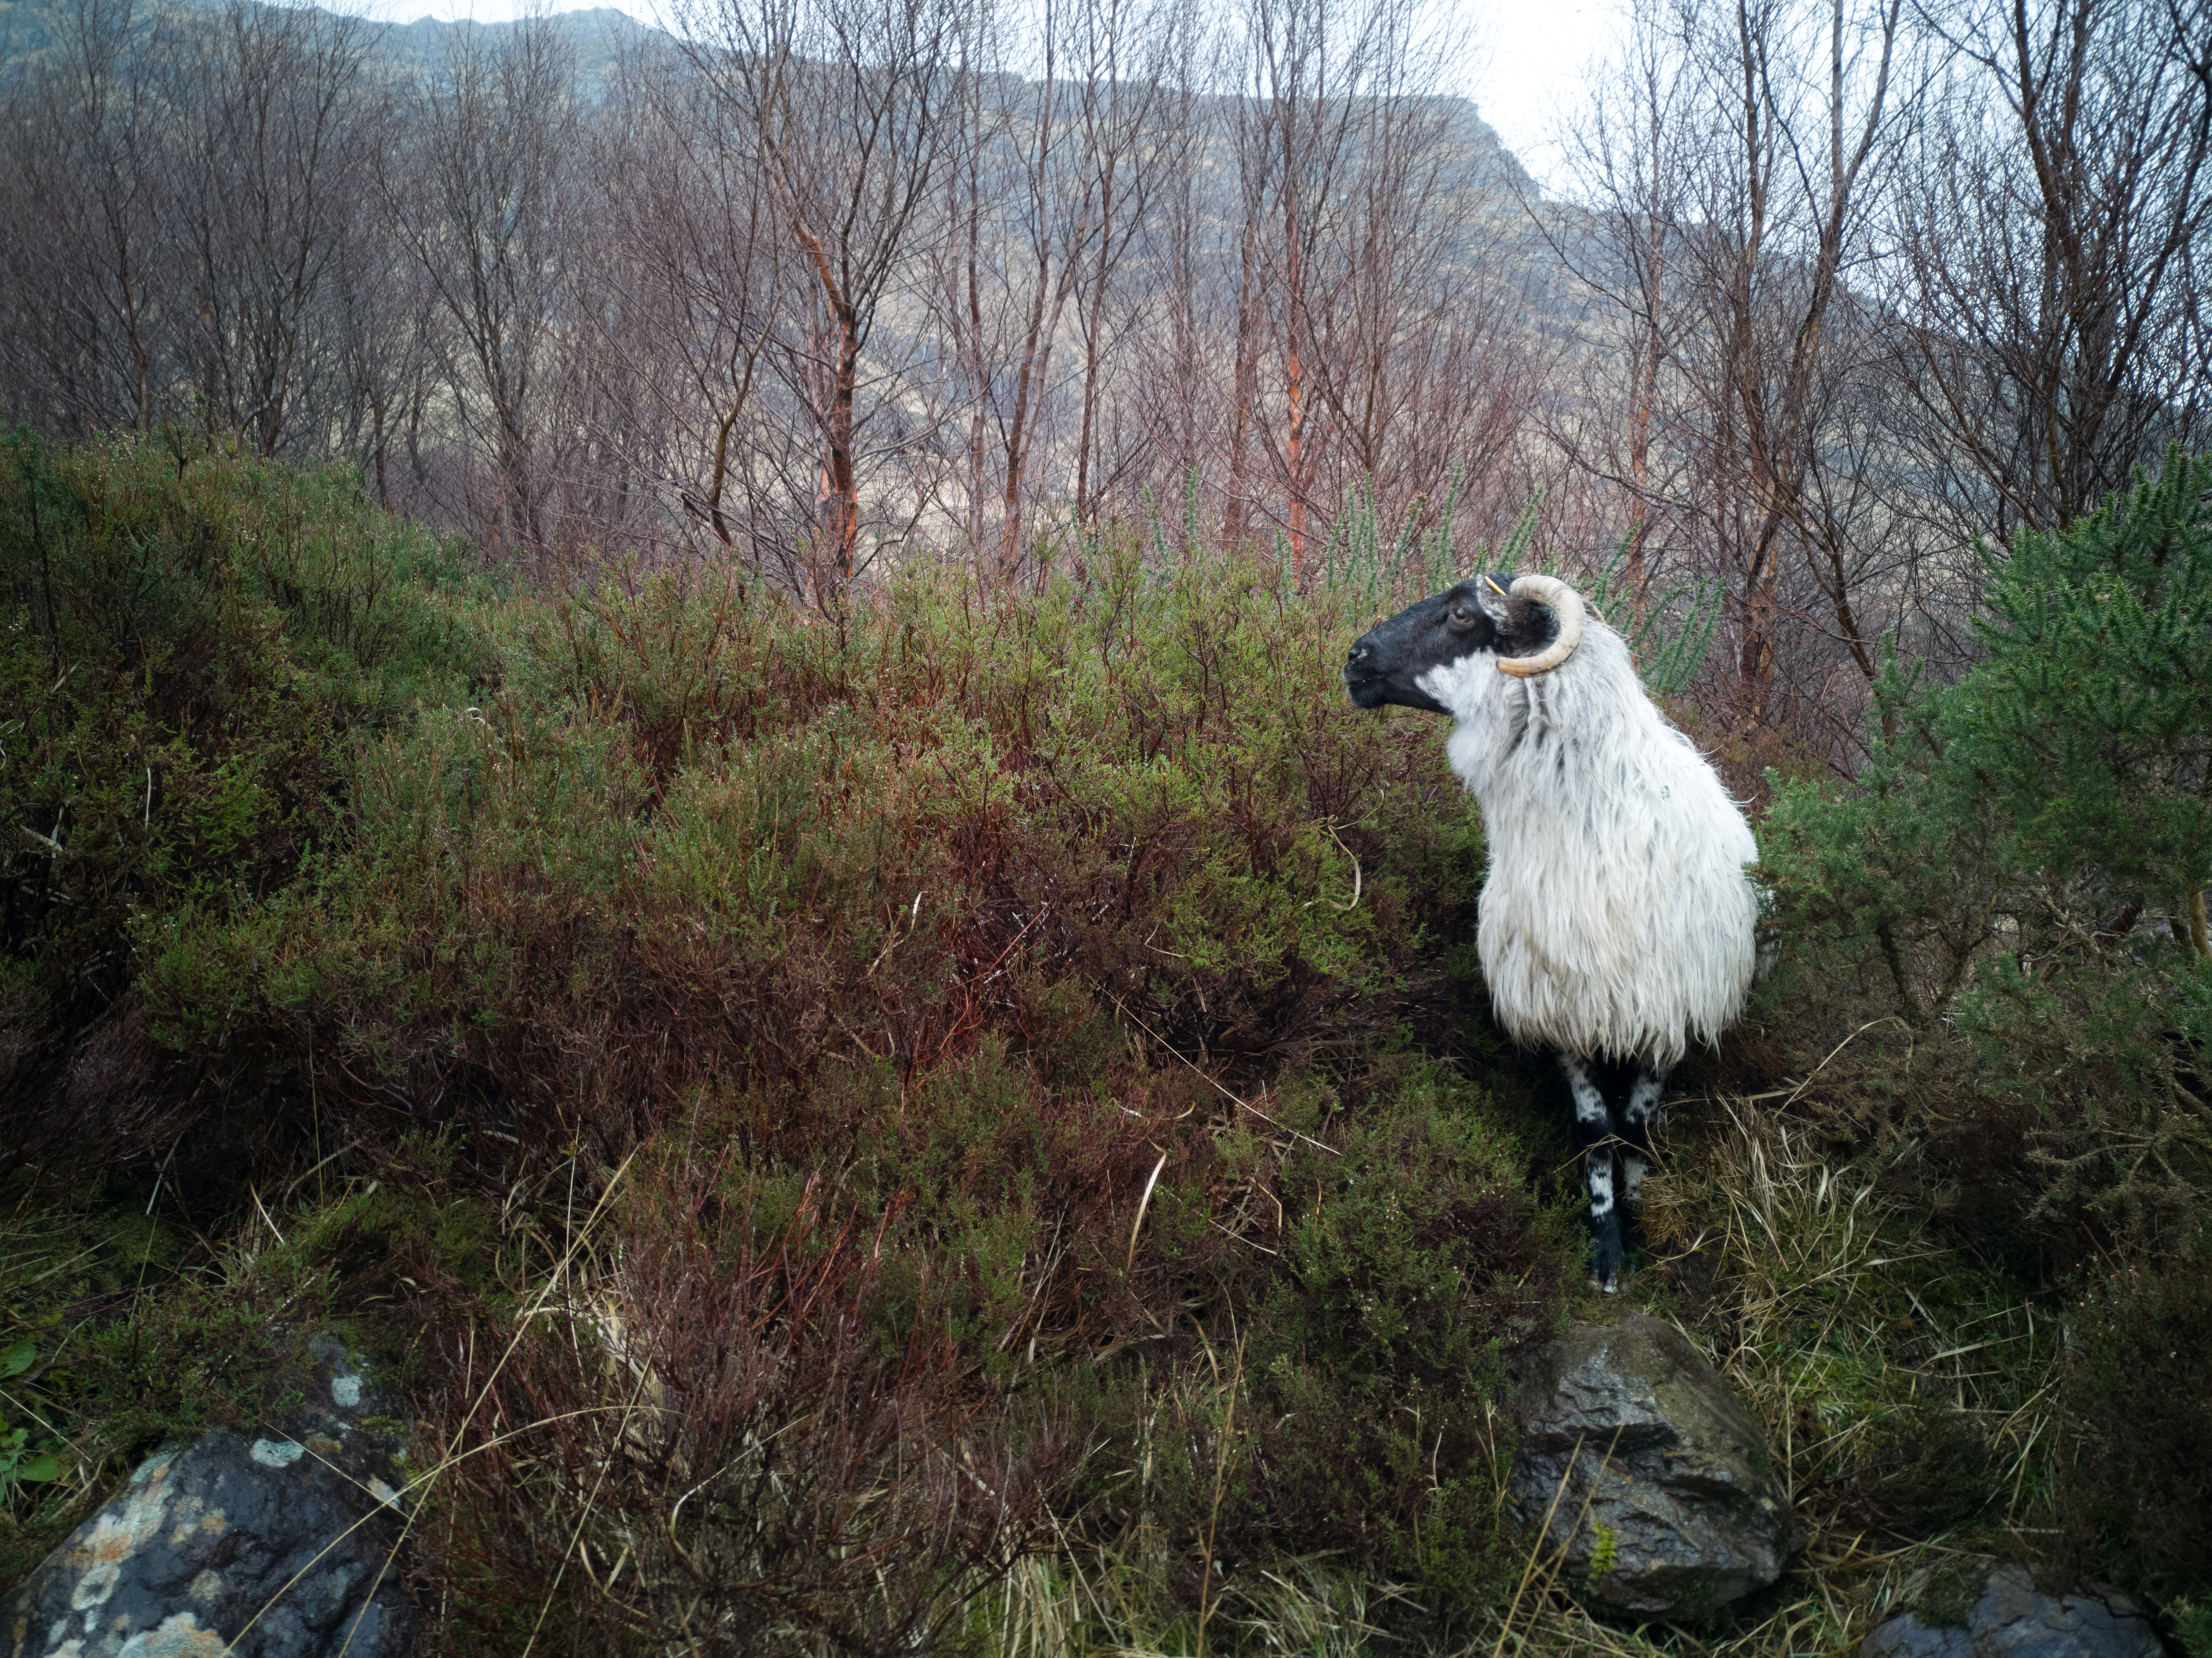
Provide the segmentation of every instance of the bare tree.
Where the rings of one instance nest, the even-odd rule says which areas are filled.
[[[1030,501],[1065,501],[1072,452],[1075,516],[1091,510],[1098,409],[1108,391],[1109,316],[1119,317],[1117,276],[1145,222],[1158,172],[1154,149],[1176,137],[1155,131],[1152,117],[1165,94],[1158,79],[1131,77],[1131,64],[1158,67],[1178,35],[1173,16],[1145,0],[1071,0],[1042,14],[1033,80],[1014,75],[997,18],[983,13],[977,61],[963,65],[944,222],[951,234],[939,239],[933,302],[967,400],[963,515],[968,539],[981,556],[986,501],[994,503],[997,525],[994,579],[1009,582],[1030,550],[1025,533]],[[1063,349],[1081,352],[1072,400],[1053,366]]]
[[[763,410],[773,370],[766,366],[781,310],[787,275],[777,208],[745,132],[724,120],[722,102],[679,54],[635,55],[625,64],[617,118],[605,124],[596,175],[609,181],[617,270],[599,273],[598,286],[620,291],[623,324],[607,329],[597,349],[620,360],[652,410],[653,456],[639,463],[671,482],[680,509],[721,544],[775,566],[788,584],[798,581],[798,524],[777,506],[809,468],[780,434],[789,422]]]
[[[1153,326],[1140,331],[1124,326],[1135,344],[1129,368],[1133,423],[1143,434],[1139,446],[1151,455],[1150,479],[1139,478],[1139,491],[1158,483],[1172,497],[1190,490],[1194,501],[1223,410],[1231,401],[1226,386],[1218,386],[1212,349],[1218,296],[1211,282],[1215,225],[1221,218],[1208,187],[1209,158],[1228,119],[1229,101],[1212,95],[1228,47],[1219,30],[1202,27],[1194,13],[1176,17],[1154,104],[1147,168],[1152,212],[1137,238],[1138,264],[1127,286],[1137,293],[1130,314],[1143,314],[1147,301]]]
[[[1526,326],[1528,278],[1518,219],[1500,193],[1466,105],[1425,91],[1410,53],[1398,53],[1360,103],[1340,188],[1310,215],[1306,246],[1294,318],[1307,393],[1302,431],[1289,418],[1297,409],[1285,386],[1283,440],[1276,455],[1287,494],[1288,542],[1299,580],[1311,575],[1307,514],[1361,494],[1395,518],[1421,520],[1448,485],[1464,497],[1473,479],[1482,516],[1517,515],[1526,493],[1513,452],[1528,418],[1544,346]]]
[[[386,508],[430,507],[422,430],[434,398],[436,300],[420,267],[406,252],[380,192],[370,188],[352,199],[344,229],[349,250],[335,261],[331,280],[337,332],[335,406],[329,424],[336,446],[362,466]],[[396,119],[385,123],[376,150],[386,155],[399,147],[404,131]],[[396,489],[392,474],[395,454],[404,455],[407,468]]]
[[[1397,0],[1255,0],[1246,16],[1244,88],[1232,115],[1238,189],[1224,530],[1233,540],[1262,520],[1279,528],[1296,580],[1308,580],[1317,552],[1316,519],[1355,491],[1382,492],[1404,511],[1415,495],[1439,495],[1454,471],[1484,472],[1519,428],[1528,386],[1521,375],[1504,246],[1519,228],[1483,205],[1494,180],[1478,176],[1482,149],[1470,108],[1437,93],[1460,40]]]
[[[5,188],[10,234],[0,240],[0,299],[8,399],[16,415],[49,430],[85,435],[115,426],[146,432],[188,413],[178,384],[176,337],[183,310],[164,240],[167,178],[162,155],[165,105],[155,79],[167,42],[166,26],[135,10],[130,0],[78,0],[52,59],[9,77],[5,87]]]
[[[908,276],[906,261],[945,150],[949,73],[971,19],[957,0],[731,0],[716,6],[690,0],[679,10],[692,59],[749,143],[806,279],[797,317],[787,321],[781,357],[821,440],[814,558],[817,598],[834,598],[860,570],[861,361],[888,295]]]
[[[180,43],[166,88],[179,128],[165,148],[178,174],[170,194],[171,230],[191,276],[188,352],[201,419],[210,431],[231,433],[258,455],[323,453],[329,434],[312,428],[316,416],[332,415],[344,334],[335,301],[337,269],[347,255],[367,252],[349,228],[371,185],[373,147],[385,134],[378,104],[363,70],[377,33],[356,19],[319,10],[289,10],[233,0],[218,18]]]
[[[1736,714],[1756,722],[1789,714],[1775,706],[1778,659],[1790,623],[1815,654],[1839,644],[1863,680],[1877,671],[1875,637],[1858,607],[1870,586],[1858,539],[1876,509],[1870,467],[1880,455],[1850,424],[1865,413],[1879,327],[1869,307],[1887,178],[1917,105],[1902,0],[1745,0],[1728,9],[1681,0],[1663,17],[1644,13],[1614,101],[1597,106],[1578,146],[1599,234],[1571,254],[1595,293],[1611,301],[1626,349],[1620,437],[1584,444],[1581,452],[1617,466],[1639,520],[1660,508],[1692,525],[1702,558],[1724,583]],[[1819,683],[1818,669],[1801,664],[1790,683]]]
[[[578,125],[572,52],[550,18],[529,17],[502,31],[457,33],[448,67],[424,77],[415,91],[412,146],[384,180],[388,207],[436,302],[445,332],[444,380],[460,432],[491,460],[496,487],[492,502],[477,502],[469,485],[470,510],[495,546],[504,541],[540,557],[549,550],[550,470],[541,448],[549,426],[546,394],[563,300],[578,253],[574,172]]]
[[[2212,351],[2203,309],[2204,249],[2212,233],[2212,5],[2203,0],[2004,0],[1942,21],[1956,60],[1939,119],[1931,125],[1903,204],[1910,269],[1905,288],[1923,371],[1917,385],[1929,420],[1928,462],[1956,480],[1962,502],[2002,537],[2021,525],[2057,525],[2094,507],[2168,442],[2202,443],[2212,413]]]
[[[1593,337],[1577,357],[1576,380],[1553,386],[1551,436],[1581,469],[1615,487],[1625,497],[1628,521],[1623,579],[1640,605],[1653,575],[1655,529],[1662,538],[1674,519],[1667,507],[1683,489],[1680,452],[1660,440],[1660,399],[1673,329],[1681,238],[1691,226],[1684,196],[1692,166],[1680,149],[1693,140],[1687,104],[1696,88],[1686,56],[1674,48],[1660,0],[1638,0],[1620,57],[1593,67],[1585,114],[1567,126],[1565,151],[1583,184],[1584,211],[1562,216],[1538,200],[1528,203],[1539,228],[1598,304]]]
[[[1116,471],[1100,453],[1100,420],[1114,313],[1109,308],[1125,262],[1149,222],[1149,211],[1163,180],[1185,170],[1194,132],[1192,122],[1171,118],[1171,102],[1189,80],[1176,65],[1188,63],[1197,38],[1191,9],[1141,4],[1139,0],[1088,0],[1078,15],[1076,36],[1083,79],[1081,115],[1085,173],[1097,191],[1097,222],[1091,256],[1074,273],[1082,355],[1073,504],[1076,518],[1093,524]]]

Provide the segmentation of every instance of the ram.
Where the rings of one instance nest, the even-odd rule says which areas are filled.
[[[1752,830],[1711,766],[1645,695],[1625,641],[1553,577],[1481,575],[1407,608],[1354,643],[1344,670],[1351,699],[1364,708],[1398,703],[1451,717],[1447,757],[1482,811],[1491,860],[1480,901],[1479,955],[1499,1024],[1520,1043],[1553,1050],[1571,1088],[1589,1190],[1592,1278],[1610,1292],[1626,1264],[1621,1207],[1638,1198],[1668,1075],[1692,1040],[1711,1044],[1739,1012],[1754,975],[1758,894],[1746,866],[1757,856]]]

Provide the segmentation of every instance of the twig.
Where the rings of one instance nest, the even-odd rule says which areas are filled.
[[[1341,1157],[1341,1152],[1295,1129],[1279,1122],[1228,1089],[1216,1078],[1182,1054],[1141,1019],[1128,1011],[1117,996],[1114,1003],[1125,1017],[1150,1035],[1174,1057],[1201,1077],[1225,1097],[1271,1127],[1333,1157]]]
[[[1359,859],[1342,841],[1333,821],[1328,821],[1323,825],[1331,838],[1352,861],[1354,868],[1355,880],[1353,895],[1348,902],[1340,904],[1331,899],[1327,901],[1333,908],[1346,914],[1358,906],[1363,889],[1363,872]],[[1311,908],[1316,901],[1309,901],[1304,908]]]
[[[1134,1252],[1142,1223],[1156,1184],[1167,1160],[1167,1153],[1162,1152],[1143,1189],[1132,1226],[1124,1272],[1133,1270]]]

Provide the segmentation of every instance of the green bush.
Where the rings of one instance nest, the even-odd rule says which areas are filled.
[[[153,976],[155,1005],[314,1043],[324,1108],[349,1139],[395,1108],[447,1129],[495,1165],[579,1145],[603,1164],[655,1134],[735,1141],[727,1203],[765,1229],[793,1218],[830,1168],[842,1211],[882,1241],[870,1315],[883,1339],[939,1330],[978,1376],[1020,1387],[1039,1361],[1109,1353],[1171,1333],[1167,1373],[1183,1388],[1200,1355],[1184,1320],[1251,1329],[1223,1547],[1213,1558],[1251,1564],[1330,1548],[1464,1597],[1501,1571],[1499,1351],[1554,1316],[1569,1242],[1531,1217],[1516,1151],[1481,1127],[1498,1108],[1480,1091],[1385,1057],[1416,1026],[1458,1048],[1480,999],[1438,962],[1471,928],[1481,841],[1425,727],[1351,709],[1338,678],[1349,612],[1287,599],[1263,565],[1210,560],[1151,571],[1119,547],[1099,581],[981,612],[932,570],[901,576],[878,607],[827,627],[714,575],[661,574],[514,609],[501,619],[502,689],[474,717],[428,717],[369,744],[356,768],[355,844],[313,890],[218,928],[181,926]],[[1172,1532],[1194,1548],[1200,1480],[1163,1474]],[[1326,1432],[1261,1430],[1299,1410]]]
[[[213,456],[185,466],[128,443],[56,451],[19,432],[0,445],[0,1086],[12,1133],[0,1153],[137,1151],[165,1143],[199,1107],[138,991],[149,954],[181,917],[214,926],[250,914],[313,872],[339,841],[350,733],[392,726],[420,696],[463,690],[489,665],[480,630],[462,604],[472,586],[458,550],[364,506],[347,473],[304,474]]]
[[[1182,1552],[1241,1572],[1327,1550],[1424,1585],[1439,1613],[1474,1605],[1511,1552],[1497,1497],[1510,1446],[1496,1401],[1504,1348],[1557,1319],[1572,1240],[1528,1194],[1526,1152],[1499,1126],[1530,1114],[1527,1067],[1498,1060],[1468,950],[1483,846],[1429,721],[1354,710],[1340,689],[1343,647],[1393,597],[1358,589],[1295,596],[1265,562],[1199,549],[1149,562],[1127,535],[1086,549],[1087,579],[982,604],[951,574],[917,565],[842,616],[808,616],[722,568],[605,566],[599,580],[559,593],[500,595],[444,548],[360,506],[347,481],[211,459],[176,467],[130,446],[49,452],[21,442],[4,505],[14,683],[39,688],[3,774],[18,829],[98,817],[100,834],[59,837],[70,902],[44,896],[50,865],[10,850],[1,896],[31,922],[0,983],[22,1088],[115,1078],[72,1151],[119,1158],[207,1211],[252,1207],[312,1169],[343,1195],[284,1222],[298,1306],[367,1305],[412,1361],[434,1436],[471,1409],[466,1332],[510,1318],[520,1285],[580,1242],[574,1223],[615,1176],[687,1209],[687,1295],[746,1295],[746,1341],[804,1357],[821,1386],[926,1412],[963,1456],[1121,1469],[1152,1442],[1151,1512]],[[574,1524],[524,1441],[514,1467],[450,1511],[456,1593],[498,1627],[516,1557]],[[157,1278],[146,1305],[244,1309],[230,1345],[251,1349],[260,1291],[209,1290],[200,1254]],[[851,1292],[824,1346],[775,1285],[786,1257],[796,1283],[834,1257]],[[516,1363],[542,1399],[596,1409],[599,1358],[532,1351]],[[152,810],[124,823],[138,732],[165,744]],[[592,1270],[613,1272],[656,1223],[629,1199]],[[573,1627],[623,1623],[574,1572],[558,1590]],[[1106,1537],[1115,1503],[1067,1500],[1066,1536]],[[441,1230],[390,1205],[506,1220]],[[698,1558],[740,1546],[702,1509]],[[641,1328],[690,1329],[674,1308],[640,1305]],[[935,1597],[962,1568],[950,1558],[914,1576]],[[1225,1445],[1224,1499],[1194,1462]],[[63,1402],[81,1427],[101,1411],[81,1389]],[[94,960],[112,963],[97,997],[76,990]],[[819,1515],[865,1493],[823,1487]],[[91,925],[93,869],[113,893]]]
[[[1565,1296],[1562,1267],[1582,1247],[1574,1214],[1544,1216],[1531,1203],[1522,1154],[1493,1127],[1498,1108],[1449,1069],[1410,1066],[1387,1110],[1373,1111],[1346,1128],[1340,1157],[1304,1146],[1282,1181],[1286,1211],[1280,1269],[1251,1314],[1247,1354],[1255,1418],[1250,1526],[1286,1554],[1331,1549],[1417,1588],[1421,1600],[1441,1618],[1480,1606],[1520,1564],[1520,1547],[1500,1502],[1515,1442],[1503,1409],[1509,1351],[1556,1327]]]
[[[1992,558],[1982,660],[1954,686],[1934,686],[1893,661],[1877,693],[1889,729],[1853,789],[1783,785],[1762,827],[1762,858],[1778,891],[1783,929],[1801,941],[1802,982],[1821,981],[1842,1022],[1891,1014],[1935,1060],[1912,1083],[1958,1133],[1964,1161],[2006,1192],[2022,1234],[2039,1231],[2064,1264],[2123,1238],[2150,1248],[2191,1249],[2212,1160],[2212,1119],[2194,1082],[2212,1029],[2202,895],[2212,863],[2212,463],[2173,452],[2163,473],[2060,533],[2024,532],[2007,559]],[[1963,1070],[1946,1043],[1954,1030],[1972,1048]],[[1808,1047],[1847,1030],[1802,1030]],[[1905,1067],[1884,1059],[1894,1084]]]
[[[1954,685],[1936,685],[1893,662],[1877,690],[1886,729],[1855,787],[1779,785],[1760,833],[1763,857],[1795,958],[1765,1017],[1789,1032],[1799,1065],[1835,1060],[1823,1084],[1845,1103],[1836,1127],[1875,1135],[1886,1181],[1930,1214],[1939,1237],[2060,1316],[2066,1336],[2065,1448],[2020,1469],[2010,1492],[2042,1490],[2081,1567],[2166,1593],[2203,1579],[2212,1446],[2203,1433],[2202,1370],[2184,1336],[2206,1315],[2208,1190],[2212,1190],[2212,1112],[2203,1085],[2212,1050],[2212,965],[2204,933],[2203,889],[2212,878],[2212,465],[2173,452],[2162,471],[2063,531],[2022,534],[2008,556],[1991,555],[1981,660]],[[1965,1513],[1974,1493],[1921,1478],[1901,1454],[1894,1476]]]
[[[1257,1231],[1241,1254],[1246,1291],[1201,1321],[1196,1337],[1105,1382],[1082,1400],[1082,1414],[1107,1425],[1090,1468],[1086,1533],[1144,1559],[1165,1601],[1158,1615],[1186,1615],[1289,1558],[1328,1558],[1360,1574],[1409,1586],[1429,1637],[1465,1624],[1518,1571],[1522,1550],[1504,1502],[1515,1443],[1504,1360],[1513,1346],[1554,1329],[1564,1309],[1564,1269],[1581,1248],[1573,1215],[1544,1213],[1531,1201],[1521,1151],[1496,1127],[1497,1105],[1447,1066],[1390,1054],[1362,1081],[1357,1110],[1331,1109],[1329,1100],[1285,1101],[1279,1122],[1315,1131],[1295,1141],[1268,1188],[1284,1212],[1279,1228]]]

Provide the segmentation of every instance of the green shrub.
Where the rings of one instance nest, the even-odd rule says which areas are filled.
[[[1520,1546],[1503,1502],[1514,1448],[1504,1359],[1516,1345],[1553,1330],[1560,1316],[1573,1217],[1542,1213],[1531,1200],[1520,1150],[1494,1127],[1496,1106],[1446,1066],[1389,1055],[1364,1083],[1358,1108],[1313,1118],[1291,1107],[1279,1120],[1327,1133],[1295,1139],[1268,1188],[1284,1212],[1279,1230],[1263,1233],[1270,1255],[1243,1254],[1249,1291],[1220,1309],[1176,1364],[1160,1355],[1105,1383],[1086,1412],[1109,1426],[1093,1460],[1089,1535],[1159,1554],[1158,1577],[1171,1605],[1187,1613],[1290,1558],[1329,1558],[1360,1573],[1407,1585],[1431,1636],[1462,1624],[1519,1570]]]
[[[1762,855],[1803,965],[1796,981],[1828,1005],[1826,1023],[1789,1010],[1808,1050],[1887,1015],[1897,1027],[1862,1047],[1873,1086],[1915,1090],[1982,1200],[1999,1193],[2017,1239],[2067,1265],[2122,1238],[2150,1248],[2187,1247],[2212,1169],[2212,1118],[2195,1083],[2211,1030],[2201,893],[2212,868],[2212,462],[2173,452],[2162,473],[2061,532],[2024,532],[2006,559],[1992,555],[1988,616],[1977,621],[1985,657],[1954,686],[1934,686],[1893,662],[1877,691],[1889,727],[1854,788],[1783,786],[1762,828]]]
[[[1501,1406],[1509,1350],[1557,1327],[1565,1297],[1563,1266],[1581,1245],[1571,1217],[1545,1217],[1532,1204],[1521,1152],[1492,1127],[1498,1109],[1448,1069],[1413,1066],[1383,1109],[1370,1109],[1346,1127],[1340,1157],[1302,1146],[1281,1184],[1287,1214],[1279,1270],[1251,1314],[1247,1352],[1255,1433],[1252,1526],[1285,1555],[1337,1552],[1407,1584],[1442,1622],[1474,1610],[1520,1563],[1517,1540],[1500,1504],[1514,1441]]]
[[[317,867],[339,838],[349,732],[395,724],[420,695],[463,689],[489,665],[480,631],[460,604],[471,584],[457,550],[362,504],[346,473],[305,474],[215,456],[185,467],[128,443],[53,451],[21,432],[0,444],[0,1096],[15,1103],[7,1151],[139,1150],[165,1143],[198,1107],[138,990],[148,953],[181,916],[211,926],[250,914]]]
[[[2162,471],[2063,531],[2025,534],[1990,569],[1983,659],[1954,686],[1935,686],[1893,663],[1877,692],[1887,729],[1855,788],[1781,785],[1762,829],[1762,853],[1796,960],[1764,1017],[1789,1033],[1807,1070],[1827,1059],[1832,1131],[1874,1133],[1886,1186],[1931,1218],[1934,1236],[2049,1319],[2062,1301],[2067,1345],[2054,1430],[2037,1449],[2008,1449],[2008,1506],[2030,1504],[2065,1545],[2069,1569],[2124,1580],[2159,1597],[2205,1581],[2212,1461],[2203,1379],[2187,1339],[2206,1320],[2206,1194],[2212,1187],[2212,1113],[2203,1085],[2212,1047],[2212,969],[2203,931],[2203,893],[2212,862],[2212,463],[2174,452]],[[1865,1458],[1846,1506],[1923,1527],[1968,1518],[1977,1488],[1966,1451],[1929,1458],[1902,1442]],[[2011,1394],[2032,1400],[2053,1380],[2027,1341],[1999,1362]]]
[[[623,568],[569,592],[500,596],[431,543],[356,505],[343,483],[216,461],[175,471],[130,448],[52,453],[21,446],[8,506],[8,589],[22,619],[8,671],[29,685],[54,647],[84,664],[9,741],[19,823],[97,796],[115,873],[106,933],[77,931],[87,908],[40,897],[46,865],[0,864],[37,942],[9,959],[0,1005],[40,1076],[113,1074],[112,1123],[75,1149],[142,1159],[149,1175],[252,1206],[315,1168],[342,1195],[283,1221],[299,1304],[362,1305],[414,1354],[426,1417],[457,1434],[488,1374],[469,1367],[467,1330],[507,1320],[618,1169],[687,1217],[659,1302],[623,1316],[671,1342],[743,1289],[743,1338],[880,1427],[919,1409],[935,1445],[1013,1466],[1060,1444],[1100,1469],[1147,1461],[1144,1524],[1174,1541],[1173,1584],[1328,1550],[1422,1585],[1439,1618],[1467,1613],[1508,1568],[1499,1490],[1511,1448],[1498,1402],[1504,1348],[1556,1320],[1573,1240],[1528,1193],[1527,1153],[1500,1127],[1529,1114],[1526,1067],[1497,1061],[1469,950],[1483,845],[1429,721],[1352,708],[1340,664],[1381,594],[1286,592],[1271,565],[1200,550],[1148,565],[1127,536],[1089,549],[1090,578],[983,604],[951,574],[918,564],[840,616],[811,617],[721,568]],[[453,1518],[451,1584],[489,1639],[514,1612],[498,1588],[575,1521],[533,1427]],[[565,1348],[518,1357],[507,1424],[599,1406],[605,1333],[577,1313]],[[131,839],[121,767],[142,727],[208,777],[191,817],[161,792]],[[887,1465],[824,1442],[817,1515],[847,1515]],[[641,1271],[659,1219],[632,1204],[593,1271]],[[902,1594],[933,1625],[967,1568],[922,1554]],[[778,1296],[829,1261],[850,1294],[817,1327]],[[572,1573],[559,1595],[573,1628],[622,1624]],[[683,1455],[709,1458],[745,1442],[748,1404]],[[102,949],[115,963],[106,1000],[62,1000]],[[1127,1506],[1097,1492],[1060,1518],[1084,1536]],[[683,1469],[671,1463],[621,1497],[649,1514]],[[200,1304],[172,1278],[132,1318]],[[121,633],[87,621],[121,592],[138,619]],[[40,562],[58,548],[75,574],[46,598]],[[729,1543],[702,1509],[702,1560]],[[698,1386],[737,1385],[702,1351]],[[671,1556],[668,1606],[692,1593]]]

